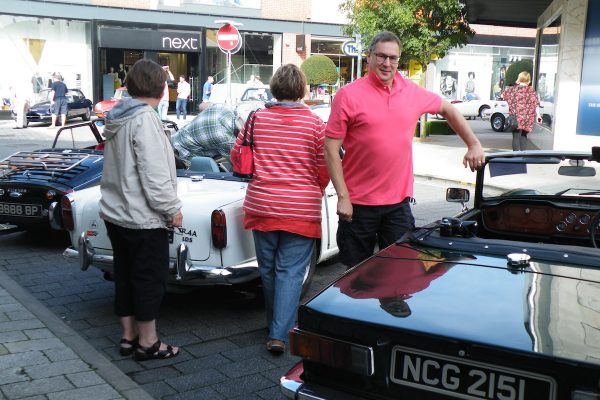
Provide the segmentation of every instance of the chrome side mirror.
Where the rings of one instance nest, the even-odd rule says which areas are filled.
[[[463,212],[468,210],[468,209],[465,203],[469,202],[470,197],[470,193],[468,189],[458,188],[447,188],[446,193],[446,201],[449,202],[461,203]]]

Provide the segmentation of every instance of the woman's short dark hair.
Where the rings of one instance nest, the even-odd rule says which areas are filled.
[[[287,64],[278,68],[270,81],[270,88],[274,97],[279,100],[298,100],[304,98],[306,91],[307,82],[304,73],[295,64]]]
[[[145,97],[157,99],[161,98],[163,93],[165,82],[165,73],[160,65],[149,59],[140,59],[132,67],[126,77],[126,84],[128,93],[133,97]]]

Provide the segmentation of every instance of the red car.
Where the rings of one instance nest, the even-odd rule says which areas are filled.
[[[110,99],[101,101],[94,106],[94,112],[98,118],[104,118],[107,112],[111,110],[120,100],[124,98],[131,97],[127,91],[126,87],[121,87],[116,89],[114,96]]]

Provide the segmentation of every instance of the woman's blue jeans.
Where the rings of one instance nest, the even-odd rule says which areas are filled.
[[[261,276],[265,301],[267,322],[270,338],[288,342],[288,331],[294,326],[304,277],[311,260],[315,239],[283,231],[264,232],[254,230],[253,234],[257,259]]]

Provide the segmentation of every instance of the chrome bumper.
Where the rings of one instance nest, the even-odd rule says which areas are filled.
[[[345,392],[342,392],[319,385],[313,384],[307,385],[309,384],[300,383],[294,380],[288,380],[285,376],[280,379],[280,387],[283,394],[288,398],[298,400],[368,400],[365,398],[355,396]]]
[[[259,278],[258,264],[256,260],[225,267],[218,267],[198,264],[189,260],[189,248],[182,242],[177,249],[177,253],[174,261],[170,266],[170,273],[168,279],[169,284],[185,286],[226,285],[231,285],[245,283]],[[86,271],[92,265],[106,272],[113,272],[113,255],[98,255],[86,236],[84,231],[78,239],[78,251],[71,247],[67,248],[63,253],[64,257],[71,260],[78,260],[81,270]]]
[[[303,370],[302,361],[293,367],[288,373],[280,378],[280,388],[283,394],[288,398],[298,400],[367,400],[365,398],[316,384],[303,382],[299,376]]]

